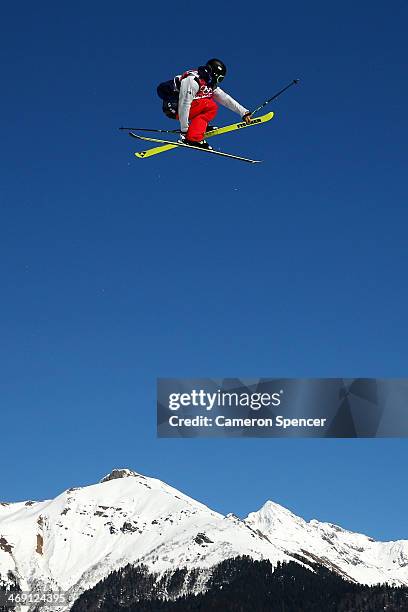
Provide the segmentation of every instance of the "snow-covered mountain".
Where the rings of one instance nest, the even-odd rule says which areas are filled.
[[[401,585],[408,585],[408,540],[381,542],[365,535],[348,531],[336,525],[315,520],[307,522],[276,503],[269,501],[257,512],[250,513],[244,522],[253,529],[267,536],[273,545],[284,550],[290,555],[301,555],[310,560],[314,560],[346,578],[359,583],[371,585],[382,583]]]
[[[127,469],[114,470],[99,483],[86,487],[69,489],[54,499],[40,502],[0,503],[0,586],[16,581],[23,591],[59,589],[70,592],[71,601],[114,570],[129,563],[142,563],[157,574],[182,567],[203,569],[203,577],[208,576],[211,567],[228,558],[244,555],[257,559],[268,559],[273,563],[292,560],[302,564],[320,563],[350,580],[370,584],[389,582],[408,585],[408,541],[377,542],[367,536],[346,531],[338,526],[314,520],[307,522],[279,505],[269,501],[258,511],[241,520],[233,514],[223,516],[157,479],[149,478]]]

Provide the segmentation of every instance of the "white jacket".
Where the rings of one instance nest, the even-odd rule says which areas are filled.
[[[191,105],[198,92],[200,87],[193,75],[189,75],[181,80],[179,96],[178,111],[181,130],[183,132],[187,132],[189,124],[188,119]],[[218,87],[213,92],[212,98],[218,103],[243,117],[243,116],[250,111],[241,105],[228,94]]]

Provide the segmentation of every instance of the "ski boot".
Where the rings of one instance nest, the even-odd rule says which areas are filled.
[[[183,135],[181,135],[178,141],[180,143],[188,146],[192,146],[209,150],[212,150],[212,148],[208,143],[208,142],[204,140],[198,141],[193,141],[189,140]]]

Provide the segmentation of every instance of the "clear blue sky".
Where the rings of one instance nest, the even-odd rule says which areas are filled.
[[[270,498],[307,518],[326,520],[382,538],[408,538],[406,515],[408,496],[405,484],[407,440],[157,440],[155,434],[155,377],[292,376],[407,376],[407,310],[407,93],[406,2],[260,2],[254,5],[239,1],[204,4],[188,2],[8,3],[1,13],[2,51],[0,225],[0,401],[1,405],[0,498],[12,500],[53,496],[69,486],[94,482],[113,467],[125,466],[161,478],[220,511],[246,514]],[[189,151],[175,151],[147,161],[133,158],[136,143],[116,129],[124,124],[164,127],[172,124],[162,115],[155,91],[157,83],[212,56],[222,57],[230,69],[224,88],[252,108],[297,76],[303,83],[287,92],[273,107],[277,116],[268,125],[217,140],[224,150],[262,158],[266,163],[253,167]],[[218,123],[228,122],[235,116],[222,109]]]

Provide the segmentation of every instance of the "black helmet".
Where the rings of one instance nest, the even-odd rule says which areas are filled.
[[[213,58],[207,61],[206,67],[210,70],[211,76],[211,84],[213,88],[217,87],[219,83],[223,80],[226,74],[227,70],[225,64],[221,60]]]

